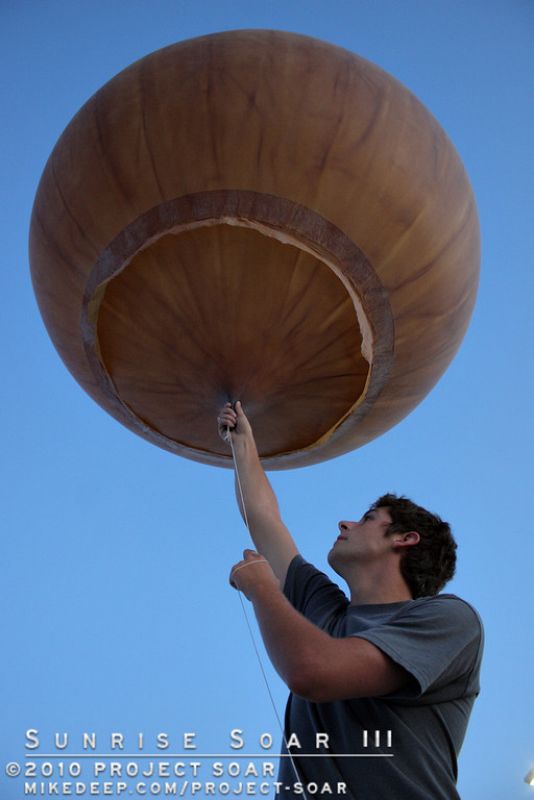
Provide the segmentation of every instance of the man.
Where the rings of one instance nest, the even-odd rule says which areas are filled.
[[[350,599],[322,573],[304,561],[281,518],[276,497],[261,466],[250,425],[239,402],[222,408],[217,422],[224,439],[231,437],[242,494],[249,529],[257,551],[248,550],[231,571],[230,582],[252,602],[264,643],[275,668],[291,691],[285,717],[285,739],[293,756],[282,758],[277,792],[280,797],[307,796],[306,789],[322,795],[378,800],[453,800],[459,796],[456,790],[457,758],[475,697],[478,693],[483,634],[478,614],[466,603],[453,595],[437,594],[454,573],[456,545],[447,523],[407,499],[388,494],[378,500],[359,521],[340,521],[338,538],[329,553],[328,562],[349,586]]]

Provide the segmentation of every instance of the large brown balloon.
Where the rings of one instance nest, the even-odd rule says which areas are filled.
[[[228,465],[231,457],[216,432],[215,414],[224,401],[240,399],[251,419],[265,467],[282,468],[314,463],[360,446],[398,422],[425,396],[449,364],[466,330],[478,283],[479,237],[475,202],[460,159],[439,124],[409,91],[385,72],[354,54],[318,40],[284,32],[252,30],[221,33],[175,44],[141,59],[112,79],[83,106],[59,139],[42,176],[33,211],[30,239],[32,278],[44,321],[63,360],[85,390],[124,425],[159,446],[202,462]]]

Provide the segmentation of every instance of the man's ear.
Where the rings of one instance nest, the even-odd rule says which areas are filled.
[[[393,538],[393,543],[395,548],[403,548],[414,546],[418,544],[420,540],[420,536],[418,532],[414,531],[406,532],[395,534]]]

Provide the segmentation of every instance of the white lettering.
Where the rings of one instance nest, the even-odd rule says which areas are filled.
[[[157,745],[158,749],[168,749],[169,747],[169,738],[167,733],[159,733],[157,736]]]
[[[196,733],[190,733],[184,733],[183,739],[184,743],[184,749],[197,749],[197,745],[193,742],[196,737]]]
[[[242,749],[244,745],[244,740],[242,736],[243,730],[234,728],[230,733],[231,745],[232,749]]]
[[[260,737],[260,745],[262,749],[266,749],[266,750],[271,748],[273,743],[273,738],[271,734],[267,733],[263,733]]]
[[[300,742],[297,735],[294,733],[292,733],[287,741],[287,747],[295,747],[302,750]]]
[[[87,750],[89,748],[96,751],[96,734],[94,733],[90,734],[84,733],[82,737],[82,745],[84,750]]]
[[[25,745],[27,749],[35,749],[39,747],[38,729],[28,729],[26,732],[26,745]]]
[[[123,734],[115,732],[111,734],[111,750],[118,749],[124,750],[124,738]]]
[[[63,734],[63,741],[61,744],[60,740],[60,736],[57,732],[55,735],[55,747],[59,750],[66,749],[68,745],[68,734],[66,733]]]

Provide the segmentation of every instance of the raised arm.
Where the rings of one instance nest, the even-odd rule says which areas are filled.
[[[234,409],[230,403],[226,404],[219,414],[218,421],[220,435],[226,442],[229,428],[242,490],[250,534],[257,550],[268,560],[282,588],[289,564],[298,551],[292,537],[281,518],[277,499],[260,462],[251,426],[239,402],[237,402]],[[236,494],[240,511],[244,517],[243,511],[236,478]]]

